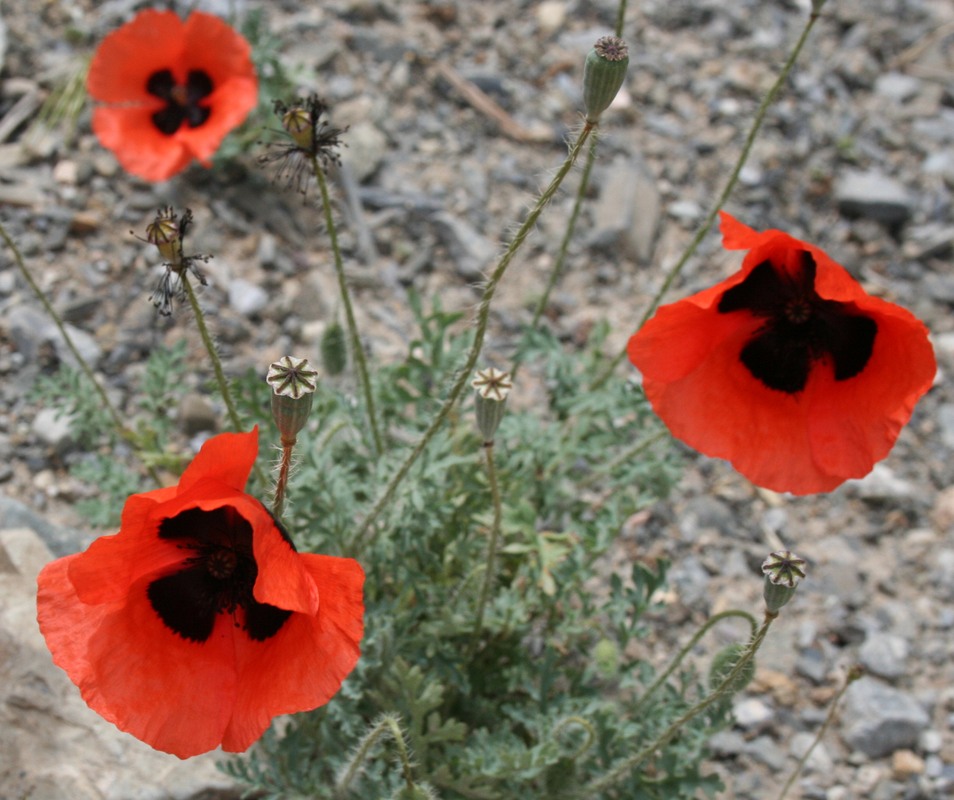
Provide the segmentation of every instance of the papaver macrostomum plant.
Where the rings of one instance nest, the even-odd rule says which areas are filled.
[[[248,41],[218,17],[195,11],[184,21],[173,11],[145,10],[105,38],[92,58],[87,80],[88,94],[101,104],[94,109],[92,127],[103,146],[112,150],[125,170],[149,181],[163,181],[184,169],[195,158],[207,165],[225,136],[244,120],[257,103],[258,86]]]
[[[185,758],[222,746],[226,751],[241,752],[259,738],[275,715],[313,709],[329,701],[356,664],[363,630],[363,570],[353,559],[299,553],[267,509],[243,490],[257,454],[257,431],[216,435],[204,445],[176,485],[130,496],[125,504],[119,533],[95,540],[86,551],[47,564],[38,577],[38,622],[56,664],[65,670],[93,711],[153,747]]]
[[[646,396],[673,435],[706,455],[726,459],[755,484],[777,491],[806,494],[832,490],[847,479],[863,477],[889,452],[917,402],[932,384],[937,365],[925,325],[905,309],[867,293],[850,274],[819,248],[775,229],[758,233],[723,212],[721,228],[727,250],[749,250],[739,271],[719,284],[662,308],[628,343],[628,357],[641,372]]]

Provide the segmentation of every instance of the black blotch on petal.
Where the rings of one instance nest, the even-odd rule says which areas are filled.
[[[211,114],[212,109],[199,103],[213,92],[215,86],[210,76],[204,70],[190,70],[187,76],[184,92],[178,91],[174,76],[170,70],[162,69],[150,75],[146,84],[146,91],[166,102],[166,106],[151,114],[152,122],[160,132],[166,135],[172,135],[185,123],[191,128],[199,127],[206,122]]]
[[[291,611],[281,609],[272,605],[257,602],[253,600],[246,607],[246,620],[245,625],[246,631],[251,639],[257,641],[263,641],[275,635],[291,615]]]
[[[147,595],[152,607],[166,626],[187,640],[204,643],[209,637],[214,627],[217,610],[211,600],[214,596],[215,590],[205,569],[201,567],[192,567],[152,581],[147,588]]]

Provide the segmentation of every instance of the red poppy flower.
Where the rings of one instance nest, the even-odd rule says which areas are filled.
[[[91,125],[103,146],[113,151],[124,168],[131,173],[150,181],[163,181],[185,168],[194,158],[207,163],[227,133],[242,122],[257,102],[257,81],[247,41],[218,17],[195,11],[184,22],[172,11],[146,10],[104,39],[91,61],[86,88],[94,99],[109,105],[96,107]]]
[[[704,454],[729,460],[735,468],[759,486],[800,494],[829,491],[847,479],[864,476],[892,447],[915,404],[931,385],[937,367],[925,326],[906,309],[867,294],[846,270],[818,248],[775,229],[757,233],[723,212],[721,226],[725,248],[749,250],[739,271],[719,284],[663,308],[629,341],[628,356],[641,372],[647,398],[675,436]]]
[[[276,715],[316,708],[330,699],[357,662],[363,629],[362,568],[352,559],[297,553],[283,530],[259,501],[242,491],[257,453],[257,431],[220,435],[208,440],[176,485],[131,496],[124,507],[120,532],[95,540],[85,552],[51,562],[38,575],[38,621],[55,663],[66,671],[92,710],[155,748],[185,758],[220,746],[235,753],[250,747]]]

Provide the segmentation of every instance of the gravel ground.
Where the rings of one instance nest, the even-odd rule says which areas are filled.
[[[754,228],[777,227],[819,245],[847,267],[870,292],[907,306],[930,326],[940,374],[891,454],[869,477],[823,497],[794,499],[755,489],[722,463],[691,457],[677,497],[637,519],[621,543],[619,558],[665,556],[674,562],[669,612],[678,638],[715,610],[756,605],[761,589],[753,567],[781,543],[810,560],[811,576],[767,643],[755,685],[737,705],[738,726],[716,738],[714,764],[729,785],[725,797],[772,798],[817,729],[850,664],[861,663],[869,675],[850,689],[844,712],[811,760],[791,798],[940,798],[954,796],[954,454],[954,275],[949,264],[954,245],[954,8],[948,0],[829,0],[791,81],[772,109],[727,210]],[[375,360],[399,357],[409,334],[406,288],[440,294],[445,309],[473,308],[476,281],[564,153],[563,141],[579,122],[581,56],[615,21],[616,3],[605,0],[458,3],[336,0],[315,4],[199,3],[213,11],[267,5],[267,21],[305,90],[316,90],[332,105],[334,123],[351,126],[336,189],[341,200],[342,234],[362,326]],[[136,3],[46,2],[39,13],[16,0],[1,9],[7,33],[0,88],[0,213],[44,290],[73,326],[120,404],[127,398],[129,377],[153,347],[182,338],[177,321],[158,319],[146,299],[157,277],[151,255],[128,231],[142,231],[160,204],[195,210],[195,248],[215,253],[204,297],[231,372],[261,367],[283,354],[313,351],[338,297],[314,208],[269,182],[248,153],[224,170],[194,168],[164,185],[148,185],[126,176],[90,133],[88,109],[75,130],[40,135],[30,126],[42,99]],[[807,19],[808,0],[647,0],[630,8],[624,33],[632,51],[628,84],[603,124],[601,152],[577,242],[548,314],[551,325],[573,342],[603,316],[613,323],[609,347],[619,348],[726,180],[757,106]],[[29,387],[60,358],[40,309],[3,251],[0,261],[0,489],[66,529],[82,526],[71,504],[90,489],[69,478],[70,442],[41,413]],[[502,286],[488,346],[495,349],[526,320],[551,266],[579,177],[573,175]],[[688,265],[670,300],[710,284],[738,266],[712,233]],[[484,90],[506,113],[498,119],[474,108],[454,85],[457,76]],[[674,641],[659,640],[653,654],[662,661]]]

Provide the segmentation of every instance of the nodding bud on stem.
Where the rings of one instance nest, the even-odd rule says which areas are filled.
[[[487,369],[477,371],[471,385],[476,390],[475,407],[478,427],[486,444],[493,442],[496,431],[504,415],[506,400],[513,385],[510,379],[510,374],[491,367]]]
[[[600,38],[586,57],[584,64],[583,79],[583,102],[587,122],[596,123],[600,115],[610,106],[624,82],[629,61],[627,44],[620,38],[615,36],[606,36]]]
[[[285,356],[278,361],[271,364],[265,381],[272,387],[271,410],[283,443],[294,443],[298,433],[304,426],[312,408],[313,394],[317,387],[317,371],[309,368],[307,359]]]
[[[762,571],[765,576],[763,594],[767,609],[770,614],[776,614],[794,595],[799,581],[805,577],[806,561],[788,550],[772,552],[762,564]]]

